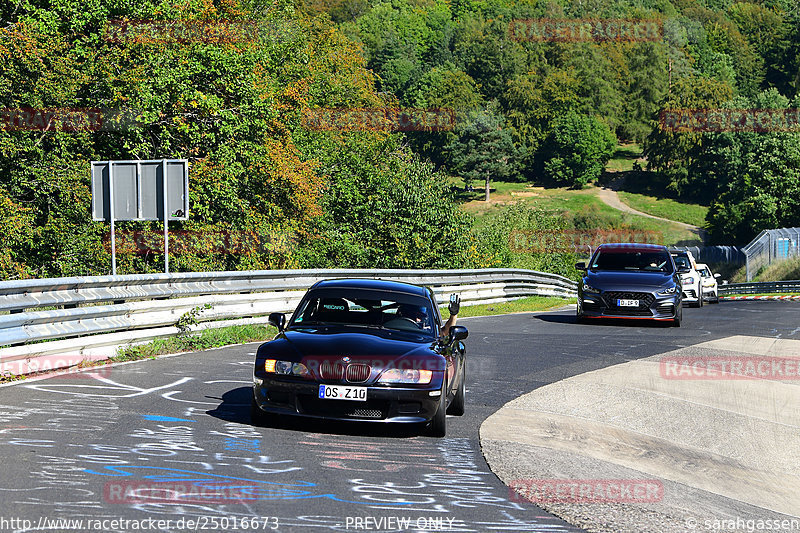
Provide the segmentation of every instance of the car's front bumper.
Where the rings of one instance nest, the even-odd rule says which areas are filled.
[[[703,298],[706,300],[714,300],[718,298],[718,287],[703,287]]]
[[[633,292],[627,293],[634,296],[641,295],[637,298],[640,302],[640,306],[633,308],[621,307],[614,304],[620,291],[604,291],[600,293],[584,293],[579,296],[579,311],[582,316],[590,318],[650,319],[655,320],[673,320],[677,316],[677,312],[681,299],[676,295],[661,296],[655,293]]]
[[[255,377],[253,387],[255,403],[265,413],[331,420],[350,421],[407,423],[423,423],[431,421],[439,406],[441,391],[441,383],[424,388],[408,388],[367,385],[367,401],[359,401],[324,399],[319,399],[319,387],[321,383],[314,381],[300,381],[266,377]],[[348,384],[348,386],[365,386],[354,384]]]

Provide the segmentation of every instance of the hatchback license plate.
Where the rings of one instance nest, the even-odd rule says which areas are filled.
[[[618,299],[617,301],[617,305],[621,307],[638,307],[639,305],[639,300]]]
[[[356,387],[332,385],[319,385],[319,398],[322,399],[343,400],[366,401],[367,393],[367,387]]]

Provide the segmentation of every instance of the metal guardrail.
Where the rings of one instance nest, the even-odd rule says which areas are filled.
[[[307,288],[320,280],[335,278],[376,278],[396,280],[432,287],[440,302],[445,302],[448,294],[459,293],[465,305],[498,302],[532,295],[574,297],[577,287],[574,281],[554,274],[514,269],[472,270],[288,270],[155,274],[20,280],[0,282],[0,318],[0,347],[0,370],[6,369],[6,363],[54,354],[113,356],[120,345],[149,341],[155,338],[177,334],[176,322],[186,313],[207,303],[213,308],[200,311],[196,317],[200,329],[263,322],[270,312],[288,312],[294,309]]]
[[[753,282],[733,284],[718,285],[719,295],[746,294],[773,293],[800,292],[800,280],[793,280],[791,281],[761,282]]]

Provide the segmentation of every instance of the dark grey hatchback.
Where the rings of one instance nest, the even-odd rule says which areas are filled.
[[[601,244],[595,251],[588,265],[578,262],[575,267],[586,272],[578,286],[577,321],[589,318],[646,319],[672,322],[676,326],[680,326],[682,317],[681,294],[681,282],[678,270],[667,248],[659,245],[645,244]]]

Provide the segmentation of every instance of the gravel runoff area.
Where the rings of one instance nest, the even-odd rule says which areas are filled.
[[[780,379],[779,369],[791,371],[792,366],[769,370],[771,377],[730,379],[732,375],[705,370],[688,380],[687,366],[667,367],[669,362],[728,361],[759,362],[800,355],[800,340],[732,336],[583,374],[537,389],[510,402],[483,422],[480,433],[482,449],[490,468],[508,485],[528,492],[539,506],[591,532],[627,532],[752,531],[770,520],[770,530],[788,530],[793,518],[795,531],[800,529],[800,383],[796,358],[793,379]],[[557,502],[530,488],[550,480],[651,480],[664,488],[662,494],[648,503],[600,503],[587,501]]]

